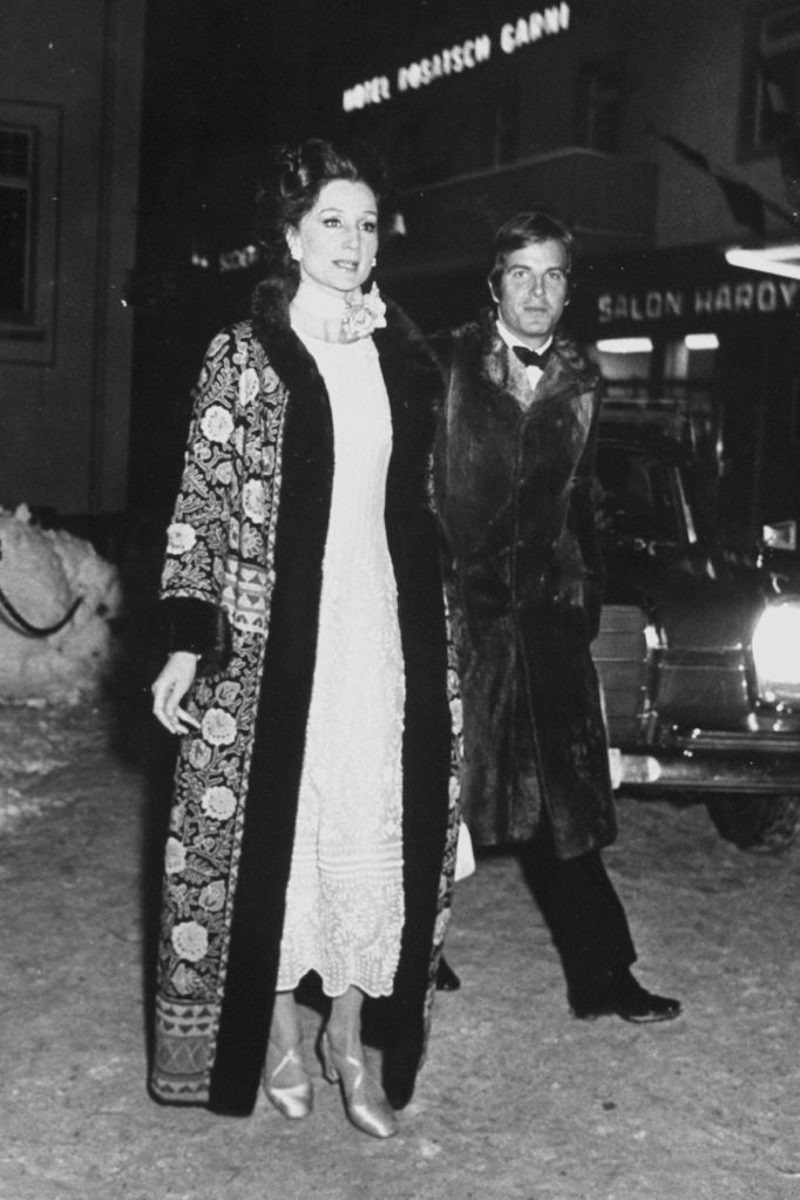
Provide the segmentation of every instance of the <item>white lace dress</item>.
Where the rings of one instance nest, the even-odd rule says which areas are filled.
[[[401,791],[404,678],[395,581],[386,538],[384,518],[386,477],[392,442],[390,407],[372,338],[348,343],[328,343],[301,334],[325,381],[332,409],[334,436],[334,481],[324,561],[317,652],[279,967],[278,990],[293,989],[310,969],[320,974],[326,995],[339,996],[352,984],[371,996],[392,994],[404,918]]]

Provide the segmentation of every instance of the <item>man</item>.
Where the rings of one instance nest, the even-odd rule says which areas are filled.
[[[502,226],[495,236],[489,286],[496,307],[444,339],[443,357],[448,377],[447,398],[435,453],[435,490],[445,544],[452,566],[449,590],[462,683],[464,755],[463,811],[476,844],[519,843],[523,863],[564,965],[569,1006],[579,1019],[614,1013],[627,1020],[647,1023],[677,1017],[680,1003],[647,992],[630,972],[636,956],[624,910],[606,873],[599,851],[616,839],[616,825],[601,697],[589,646],[598,628],[604,573],[595,531],[592,494],[601,380],[595,364],[557,327],[569,298],[572,245],[571,231],[546,213],[522,213]]]

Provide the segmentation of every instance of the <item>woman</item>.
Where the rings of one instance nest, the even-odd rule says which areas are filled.
[[[259,197],[259,231],[268,275],[255,291],[252,318],[213,339],[200,378],[181,488],[169,533],[161,603],[170,627],[172,653],[153,687],[155,716],[182,740],[168,855],[153,1088],[161,1100],[207,1104],[215,1111],[241,1115],[252,1111],[262,1070],[266,1095],[287,1118],[305,1117],[312,1108],[312,1087],[303,1056],[294,990],[309,971],[316,971],[332,1004],[320,1045],[325,1077],[341,1084],[347,1115],[358,1128],[381,1138],[397,1132],[395,1111],[409,1100],[424,1046],[426,1019],[447,914],[455,824],[448,800],[449,720],[446,691],[446,643],[436,537],[427,501],[426,474],[441,376],[424,342],[400,310],[361,288],[374,268],[383,180],[365,152],[314,139],[280,151]],[[364,997],[382,1042],[384,1091],[366,1069],[361,1032]]]

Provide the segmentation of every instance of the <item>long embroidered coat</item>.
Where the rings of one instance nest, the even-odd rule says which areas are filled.
[[[464,764],[461,796],[465,820],[479,845],[523,841],[537,830],[543,804],[549,816],[559,857],[568,858],[611,843],[616,830],[599,685],[590,653],[590,637],[598,620],[603,571],[593,518],[592,488],[599,403],[599,374],[594,366],[565,335],[557,333],[553,353],[533,394],[525,369],[498,335],[493,313],[485,311],[479,323],[467,325],[442,341],[440,348],[448,369],[448,384],[435,455],[436,500],[452,570],[450,594],[462,683]]]
[[[167,851],[152,1083],[154,1096],[167,1102],[207,1104],[215,1112],[246,1116],[255,1104],[271,1016],[314,664],[324,551],[333,475],[333,433],[328,396],[315,363],[289,326],[285,302],[262,284],[257,317],[219,333],[209,347],[199,380],[182,482],[168,538],[161,607],[170,627],[170,646],[203,654],[189,704],[201,727],[182,739]],[[373,334],[392,409],[393,439],[385,506],[387,536],[396,579],[406,687],[402,760],[405,921],[393,996],[365,1002],[365,1020],[383,1045],[386,1094],[398,1108],[409,1099],[424,1046],[436,967],[449,909],[456,831],[454,804],[449,797],[450,724],[446,688],[446,642],[436,533],[425,492],[441,373],[420,336],[399,310],[389,305],[386,326]]]

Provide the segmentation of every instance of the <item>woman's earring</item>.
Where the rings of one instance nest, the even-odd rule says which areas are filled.
[[[302,261],[302,248],[299,236],[295,234],[287,235],[287,242],[292,259],[298,263]]]
[[[377,257],[374,257],[371,265],[373,270],[377,265]]]

